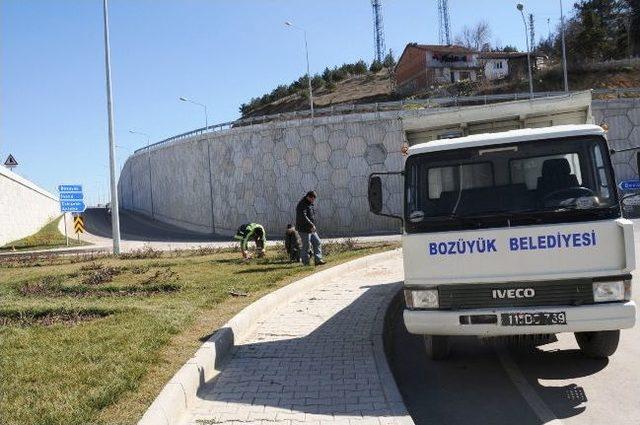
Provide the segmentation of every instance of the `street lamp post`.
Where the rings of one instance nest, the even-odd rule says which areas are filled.
[[[308,83],[309,98],[311,118],[314,118],[314,108],[313,93],[310,73],[309,54],[307,39],[307,34],[306,30],[300,27],[293,25],[290,21],[286,21],[284,24],[289,27],[297,29],[302,31],[304,35],[304,40],[306,59],[306,71]]]
[[[208,127],[208,119],[207,106],[204,104],[188,99],[184,97],[179,97],[179,100],[185,102],[191,103],[200,106],[204,109],[205,119],[205,131],[207,131]]]
[[[567,92],[569,91],[568,81],[567,66],[566,56],[565,39],[564,17],[563,12],[563,7],[562,0],[560,0],[561,27],[562,54],[564,85],[564,91]]]
[[[108,0],[103,0],[104,36],[105,62],[107,102],[108,122],[109,154],[110,183],[111,195],[112,223],[113,254],[120,255],[120,240],[119,209],[116,179],[116,152],[114,138],[114,126],[112,100],[111,78],[110,55],[109,29],[108,20]]]
[[[138,135],[145,136],[147,141],[147,152],[149,176],[150,203],[151,208],[151,217],[154,218],[154,209],[153,192],[153,188],[151,168],[151,161],[150,140],[150,136],[149,134],[132,130],[129,130],[129,133]]]
[[[527,50],[528,75],[529,79],[529,85],[530,97],[532,100],[534,96],[533,91],[533,85],[532,74],[530,54],[530,49],[528,37],[528,31],[526,21],[523,10],[525,9],[522,3],[518,3],[517,8],[521,14],[524,26],[525,34],[525,38]]]
[[[210,145],[207,141],[206,145],[207,149],[207,160],[209,171],[210,199],[211,208],[212,226],[212,233],[215,233],[215,213],[213,197],[212,173],[211,166],[211,162]],[[203,107],[205,115],[205,132],[208,127],[208,118],[207,109],[206,105],[191,100],[180,96],[179,100],[184,102],[188,102]]]

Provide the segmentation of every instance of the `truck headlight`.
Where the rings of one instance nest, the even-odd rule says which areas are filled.
[[[427,289],[425,290],[404,290],[407,307],[414,309],[434,309],[439,307],[438,289]]]
[[[593,282],[593,292],[594,302],[605,302],[629,300],[631,295],[631,280],[626,280],[624,281],[615,281]]]

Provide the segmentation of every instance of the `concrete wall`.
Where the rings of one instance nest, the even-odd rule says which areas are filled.
[[[124,167],[119,184],[121,205],[125,208],[151,215],[160,220],[205,233],[232,234],[240,224],[255,221],[265,224],[269,232],[281,236],[287,223],[295,221],[295,205],[307,190],[315,189],[319,195],[317,206],[319,231],[324,235],[356,235],[399,230],[398,221],[373,215],[368,211],[367,194],[367,178],[371,172],[400,170],[403,166],[402,145],[421,128],[429,128],[435,138],[437,132],[446,130],[453,124],[469,129],[496,116],[512,115],[516,117],[515,125],[526,126],[544,116],[550,124],[576,122],[591,120],[589,93],[568,98],[547,99],[441,110],[419,110],[345,115],[266,124],[232,129],[193,137],[153,148],[150,154],[143,151],[129,158]],[[639,145],[637,125],[638,104],[633,101],[612,101],[593,104],[596,123],[600,123],[600,115],[607,114],[613,146]],[[387,188],[387,204],[395,206],[401,211],[402,200],[401,185]],[[619,175],[626,179],[633,171],[626,159],[616,165]]]
[[[620,149],[640,147],[640,99],[618,99],[616,100],[594,100],[592,106],[592,111],[594,118],[594,123],[599,124],[606,123],[609,127],[607,135],[610,145],[614,149]],[[638,172],[636,158],[636,151],[630,151],[628,152],[621,152],[612,156],[617,181],[638,178]]]
[[[381,114],[367,114],[332,117],[305,120],[238,128],[183,140],[168,146],[152,149],[150,159],[147,152],[141,152],[129,158],[124,167],[119,181],[120,201],[123,208],[151,215],[151,194],[153,194],[153,216],[157,219],[197,231],[230,234],[242,223],[256,221],[266,225],[269,232],[283,233],[287,223],[295,222],[295,205],[308,190],[317,190],[319,197],[317,202],[318,226],[322,234],[354,235],[368,233],[373,229],[380,231],[398,231],[398,222],[368,213],[367,192],[367,179],[370,172],[402,168],[403,162],[400,152],[404,139],[398,112]],[[148,174],[151,162],[151,180]],[[149,191],[150,180],[153,184]]]
[[[59,203],[57,198],[48,192],[40,188],[28,180],[21,177],[0,165],[0,246],[12,241],[28,236],[36,232],[51,220],[61,215],[59,211]]]

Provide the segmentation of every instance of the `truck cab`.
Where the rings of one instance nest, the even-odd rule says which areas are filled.
[[[404,288],[405,299],[404,322],[410,333],[423,335],[428,355],[435,360],[446,357],[449,351],[448,337],[459,335],[490,337],[520,335],[544,335],[572,332],[584,354],[591,357],[607,357],[616,350],[621,329],[634,327],[636,314],[631,295],[631,273],[635,266],[633,223],[623,218],[604,130],[596,125],[571,125],[532,129],[525,129],[440,140],[414,145],[408,149],[404,170],[403,255],[405,277]],[[382,214],[381,176],[371,175],[369,183],[371,212]]]

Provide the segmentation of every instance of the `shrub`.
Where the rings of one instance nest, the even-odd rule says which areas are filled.
[[[388,54],[384,58],[382,63],[384,67],[388,68],[392,68],[396,66],[396,61],[393,55],[393,52],[390,50]]]
[[[311,80],[312,87],[315,89],[323,86],[325,82],[323,78],[319,75],[315,74]]]
[[[372,72],[379,72],[383,67],[383,63],[378,60],[374,60],[371,65],[369,69]]]
[[[367,65],[365,61],[361,59],[362,60],[360,60],[354,64],[353,71],[354,74],[357,75],[365,74],[367,71]]]
[[[326,67],[323,72],[322,75],[323,80],[328,83],[333,81],[333,71],[327,67]]]

